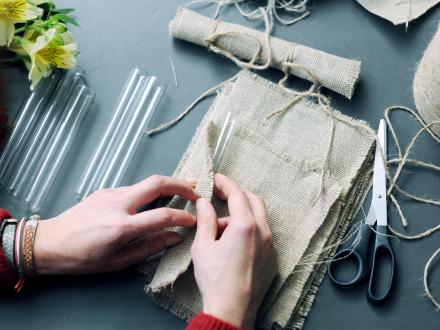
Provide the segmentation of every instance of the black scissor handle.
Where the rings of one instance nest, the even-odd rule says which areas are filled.
[[[387,226],[376,226],[376,240],[373,252],[372,263],[367,296],[371,304],[380,304],[386,301],[391,291],[394,282],[395,266],[395,257],[387,236]],[[388,281],[381,293],[376,292],[375,283],[377,282],[379,274],[379,269],[386,266],[386,262],[389,263],[389,268]]]
[[[328,266],[328,273],[332,282],[339,287],[344,288],[352,288],[364,280],[369,272],[367,261],[369,243],[372,231],[368,224],[363,223],[356,237],[349,247],[338,252],[331,261]],[[341,280],[336,277],[336,267],[346,263],[354,263],[356,264],[356,273],[350,280]]]

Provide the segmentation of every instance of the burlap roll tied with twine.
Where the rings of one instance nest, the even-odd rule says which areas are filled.
[[[219,172],[226,174],[244,187],[263,197],[267,205],[268,217],[278,258],[279,273],[264,300],[257,324],[259,328],[270,329],[274,327],[301,329],[326,270],[326,264],[340,243],[349,224],[360,207],[370,185],[372,158],[375,138],[374,133],[364,122],[358,121],[331,109],[331,115],[320,105],[306,98],[298,98],[294,91],[288,92],[283,88],[248,71],[241,71],[235,79],[222,86],[210,109],[206,114],[176,170],[174,176],[179,178],[192,177],[198,178],[197,190],[204,198],[211,199],[219,216],[228,215],[227,205],[213,196],[213,175],[212,152],[224,117],[229,111],[237,122],[236,129],[230,142]],[[202,302],[192,269],[190,249],[194,236],[195,229],[180,229],[179,231],[185,238],[179,246],[167,250],[158,264],[147,264],[144,272],[147,276],[146,292],[160,305],[186,321],[202,309]],[[179,197],[175,197],[168,206],[194,212],[193,205]],[[328,151],[329,141],[333,141],[326,165],[323,190],[319,193],[323,160]],[[268,117],[286,107],[287,111]]]
[[[209,18],[183,7],[178,7],[175,18],[170,22],[169,29],[171,36],[205,47],[232,60],[243,69],[264,69],[270,67],[289,72],[293,75],[323,86],[346,97],[351,100],[360,72],[361,62],[340,57],[315,49],[270,36],[270,32],[266,23],[266,31],[262,32],[243,26]]]

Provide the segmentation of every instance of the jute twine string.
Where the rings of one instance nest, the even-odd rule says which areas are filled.
[[[400,188],[397,184],[399,178],[405,165],[410,164],[416,167],[429,169],[436,173],[440,173],[440,167],[431,163],[415,159],[409,158],[409,156],[421,134],[426,132],[436,141],[440,143],[440,139],[433,133],[432,128],[440,125],[440,120],[431,122],[427,125],[417,112],[409,108],[401,106],[391,106],[385,110],[385,118],[398,153],[398,158],[390,159],[387,163],[390,165],[398,164],[398,167],[390,183],[388,194],[390,198],[397,210],[404,226],[407,226],[408,222],[402,211],[400,204],[392,193],[393,189],[396,190],[407,198],[423,203],[427,204],[440,206],[440,200],[436,199],[431,199],[415,195]],[[423,127],[414,135],[404,153],[403,151],[390,117],[392,111],[403,111],[409,113]],[[436,308],[440,311],[440,304],[433,295],[430,289],[428,280],[433,261],[440,253],[439,248],[428,260],[424,268],[423,282],[426,295]],[[398,238],[412,241],[422,239],[430,236],[440,230],[440,225],[435,226],[421,233],[414,235],[409,235],[399,232],[389,225],[389,231]]]
[[[214,53],[222,55],[232,61],[237,65],[243,69],[265,70],[271,66],[272,60],[272,50],[270,46],[271,23],[270,23],[268,15],[261,6],[259,9],[261,11],[263,19],[265,26],[264,41],[265,45],[263,45],[259,39],[254,36],[244,33],[238,33],[233,31],[223,32],[216,32],[218,26],[219,20],[215,21],[212,34],[208,37],[205,41],[207,48],[214,52]],[[257,48],[252,58],[249,62],[245,62],[241,60],[229,51],[220,48],[214,44],[220,37],[229,35],[230,36],[236,36],[249,38],[255,40],[257,45]],[[257,62],[259,58],[262,53],[264,46],[265,46],[267,53],[267,57],[266,62],[262,65],[258,65]]]
[[[432,265],[432,264],[435,259],[440,253],[440,247],[429,259],[425,266],[424,271],[423,281],[427,297],[429,298],[436,308],[438,312],[439,310],[440,312],[440,303],[433,295],[429,286],[429,280],[428,282],[429,277],[429,273],[431,269]]]
[[[181,113],[177,117],[170,121],[162,124],[155,128],[147,131],[147,134],[151,136],[157,134],[166,130],[178,123],[202,101],[207,98],[215,94],[222,88],[229,83],[237,79],[238,73],[232,77],[220,83],[204,92],[199,96]]]
[[[440,167],[430,163],[419,160],[408,158],[418,139],[419,139],[423,132],[427,132],[430,136],[440,143],[440,139],[435,136],[431,129],[432,126],[436,125],[440,125],[440,121],[435,121],[427,125],[415,111],[406,107],[396,106],[390,106],[385,111],[385,118],[390,132],[398,153],[398,158],[394,158],[387,162],[389,165],[398,164],[398,167],[393,177],[389,180],[390,184],[387,193],[393,203],[396,207],[401,218],[403,226],[406,227],[409,222],[403,214],[401,206],[393,194],[394,189],[407,198],[423,203],[427,204],[440,206],[440,200],[427,198],[410,193],[401,188],[397,183],[400,176],[405,165],[410,164],[417,167],[426,168],[430,169],[435,172],[440,173]],[[403,111],[411,114],[422,127],[411,140],[404,154],[401,145],[398,140],[396,132],[391,120],[390,115],[392,111]],[[410,236],[399,232],[390,226],[390,230],[393,234],[403,239],[410,240],[418,240],[429,236],[440,229],[440,225],[419,234]]]
[[[252,0],[194,0],[187,3],[187,7],[196,4],[216,4],[217,8],[213,16],[214,20],[219,16],[223,7],[230,5],[234,5],[241,15],[246,18],[252,20],[259,20],[263,19],[260,8],[264,10],[269,18],[271,28],[275,18],[281,25],[291,25],[307,17],[310,13],[307,7],[309,0],[267,0],[267,4],[254,10],[247,10],[242,6],[247,3],[252,3]],[[289,16],[294,16],[289,19],[281,17],[280,11],[284,11]]]

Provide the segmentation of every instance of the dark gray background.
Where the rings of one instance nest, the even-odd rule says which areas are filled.
[[[59,7],[74,7],[81,27],[72,29],[80,47],[79,64],[86,69],[89,84],[97,93],[97,104],[81,132],[82,137],[72,151],[62,178],[57,184],[51,197],[51,205],[42,212],[45,218],[54,216],[74,204],[73,189],[112,112],[112,107],[132,65],[139,66],[156,75],[168,86],[167,95],[154,122],[158,123],[172,118],[204,90],[232,76],[238,70],[232,63],[201,48],[181,41],[172,40],[168,35],[168,23],[180,1],[143,0],[119,1],[93,0],[85,1],[59,0]],[[277,36],[349,58],[362,59],[361,81],[351,102],[336,94],[325,92],[332,97],[334,106],[347,115],[366,120],[375,128],[385,107],[396,103],[413,107],[412,80],[416,64],[437,26],[440,16],[440,9],[435,9],[409,26],[408,31],[370,14],[354,1],[316,0],[310,17],[291,27],[276,26],[275,32]],[[92,276],[40,278],[35,281],[34,288],[15,298],[0,298],[0,329],[178,329],[184,327],[184,323],[165,311],[155,306],[143,292],[143,278],[132,269],[118,273]],[[342,292],[332,286],[328,278],[324,280],[304,329],[394,329],[439,328],[440,315],[423,295],[423,265],[440,245],[439,234],[419,242],[407,242],[392,240],[398,263],[398,274],[394,293],[389,303],[380,307],[372,307],[367,303],[364,286],[349,292]],[[207,107],[207,101],[169,132],[144,140],[126,182],[135,182],[155,173],[171,175]],[[431,173],[409,168],[401,181],[409,190],[429,196],[440,196],[440,180]],[[410,222],[409,233],[416,233],[437,224],[440,213],[437,207],[428,207],[405,201],[404,208]],[[7,103],[14,114],[27,92],[26,72],[23,68],[8,69]],[[440,164],[439,145],[424,137],[417,146],[416,156]],[[401,140],[406,143],[419,126],[405,115],[396,115],[395,120]],[[434,291],[440,297],[440,268],[438,261],[431,275]],[[0,205],[14,210],[18,217],[23,211],[2,193],[0,197]],[[251,25],[230,8],[224,12],[224,19]],[[172,57],[176,66],[180,88],[174,87],[168,56]],[[395,209],[389,208],[390,221],[398,227],[398,219]],[[277,81],[281,76],[280,72],[270,71],[262,74]],[[304,82],[294,82],[296,88],[305,87]]]

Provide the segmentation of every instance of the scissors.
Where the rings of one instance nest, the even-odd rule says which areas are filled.
[[[337,253],[330,262],[328,268],[328,273],[331,280],[336,286],[343,288],[352,288],[360,284],[369,274],[369,279],[367,297],[370,303],[376,305],[384,302],[389,296],[393,284],[395,265],[395,257],[388,238],[387,231],[387,202],[386,173],[385,166],[387,150],[386,141],[386,122],[382,119],[380,122],[378,133],[378,142],[380,146],[376,146],[374,165],[373,186],[372,199],[366,220],[362,224],[356,237],[350,245]],[[353,277],[347,280],[338,279],[336,275],[336,269],[345,265],[354,263],[356,271]],[[369,245],[374,245],[369,259]],[[384,284],[379,290],[378,283]],[[375,236],[375,241],[370,243],[373,236]],[[376,223],[375,230],[372,229]],[[387,270],[384,275],[384,270]]]

